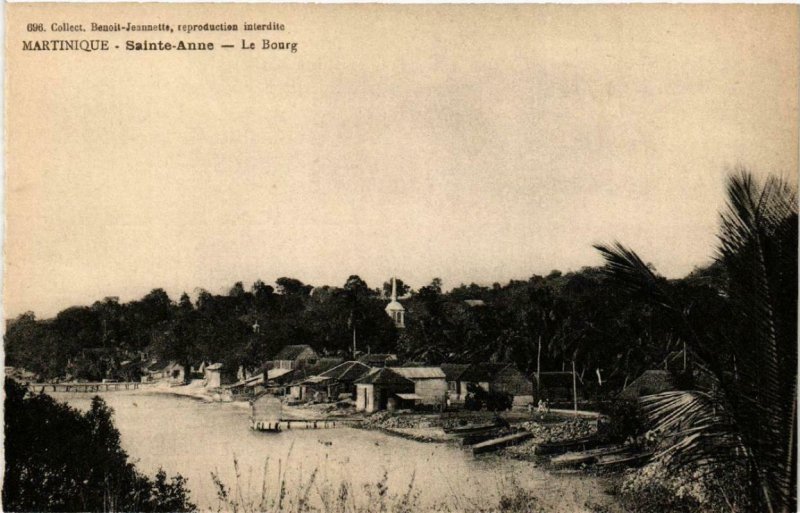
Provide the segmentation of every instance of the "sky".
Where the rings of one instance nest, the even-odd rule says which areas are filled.
[[[519,6],[51,5],[8,5],[6,207],[4,314],[7,319],[29,310],[45,318],[64,308],[114,295],[127,302],[161,286],[176,300],[182,291],[224,293],[235,283],[290,276],[314,285],[341,285],[354,273],[376,288],[394,274],[417,288],[440,276],[446,289],[465,283],[489,284],[603,263],[593,244],[620,240],[669,277],[680,277],[712,259],[726,174],[741,164],[763,177],[772,172],[798,182],[798,12],[796,6],[538,5]],[[22,52],[25,24],[28,20],[88,22],[120,21],[182,23],[280,21],[288,30],[264,36],[298,43],[298,53],[238,50],[242,37],[259,42],[263,33],[174,33],[166,39],[237,44],[235,49],[205,53],[157,52]],[[87,33],[80,37],[151,40],[168,36]]]

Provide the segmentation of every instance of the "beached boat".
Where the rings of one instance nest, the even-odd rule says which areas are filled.
[[[572,451],[582,451],[592,449],[597,447],[601,444],[601,440],[594,436],[590,436],[576,439],[572,439],[554,442],[545,442],[538,444],[535,450],[535,454],[540,455],[547,455],[560,454]]]
[[[460,435],[476,434],[477,433],[486,432],[503,427],[507,427],[507,423],[494,421],[488,423],[474,424],[470,424],[448,428],[443,428],[444,432],[449,434]]]
[[[590,464],[596,462],[601,457],[609,455],[616,455],[631,450],[623,445],[614,445],[578,452],[570,452],[560,455],[552,457],[550,461],[553,466],[562,467],[576,466],[584,464]]]
[[[599,457],[596,462],[596,466],[603,468],[608,468],[618,466],[627,466],[629,467],[640,466],[646,463],[654,456],[652,451],[631,453],[630,452]]]
[[[474,433],[461,436],[461,446],[470,446],[489,440],[499,438],[506,435],[518,432],[518,429],[502,428],[495,428],[484,432]]]
[[[488,452],[492,452],[508,446],[515,445],[533,437],[532,433],[528,431],[522,431],[524,432],[515,433],[498,438],[485,441],[477,444],[473,446],[473,454],[476,455]]]

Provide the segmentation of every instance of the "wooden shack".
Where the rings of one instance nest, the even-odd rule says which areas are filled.
[[[391,369],[398,374],[410,380],[414,383],[414,391],[416,404],[440,407],[446,406],[447,390],[446,376],[442,369],[438,367],[398,367]],[[402,397],[405,399],[413,399],[410,397]]]
[[[356,387],[355,382],[371,370],[367,365],[357,361],[348,361],[340,364],[317,375],[310,376],[297,385],[302,387],[300,399],[306,398],[321,401],[337,400],[341,394],[348,394],[351,398],[355,398]]]
[[[479,363],[472,365],[458,377],[460,387],[459,392],[462,397],[466,397],[468,385],[472,384],[480,387],[487,392],[508,393],[514,398],[514,405],[526,405],[532,403],[534,398],[533,383],[527,376],[517,369],[516,365],[509,363]]]
[[[389,368],[378,368],[356,380],[356,410],[369,413],[386,409],[391,406],[401,405],[404,400],[399,394],[403,394],[407,397],[414,395],[415,387],[414,382],[400,375]]]

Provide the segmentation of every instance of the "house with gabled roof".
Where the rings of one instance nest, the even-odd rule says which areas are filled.
[[[367,353],[358,357],[358,361],[371,367],[384,367],[397,365],[399,362],[397,355],[388,353]]]
[[[307,344],[301,344],[299,345],[288,345],[282,348],[275,356],[271,362],[273,368],[295,369],[315,364],[319,358],[317,352]]]
[[[356,380],[356,410],[370,413],[381,410],[392,409],[402,405],[403,401],[414,400],[414,393],[415,385],[413,381],[402,376],[390,368],[377,368]]]
[[[440,367],[445,374],[445,378],[447,385],[447,396],[449,404],[460,404],[464,402],[464,396],[461,395],[461,376],[470,366],[470,364],[456,363],[445,363],[440,365]]]
[[[440,367],[400,367],[392,368],[396,373],[412,381],[415,386],[414,392],[416,395],[416,404],[436,406],[440,408],[446,406],[447,388],[446,375]]]
[[[357,361],[348,361],[335,366],[319,374],[309,376],[295,386],[299,387],[299,393],[295,394],[293,389],[293,396],[301,400],[325,401],[338,399],[341,394],[348,394],[351,398],[355,396],[356,389],[355,384],[356,380],[360,378],[372,370],[369,366]]]
[[[533,403],[533,382],[512,363],[479,363],[471,365],[459,376],[460,392],[462,398],[466,396],[469,385],[478,386],[488,392],[501,393],[507,393],[513,396],[515,405],[525,405]]]

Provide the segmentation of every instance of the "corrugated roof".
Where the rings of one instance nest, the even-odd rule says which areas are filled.
[[[304,344],[299,345],[288,345],[282,348],[272,360],[295,360],[303,352],[307,350],[313,350],[310,345]]]
[[[392,369],[398,374],[409,379],[443,379],[446,377],[444,371],[438,367],[400,367]]]
[[[322,383],[323,382],[329,381],[333,378],[326,376],[310,376],[310,377],[304,380],[303,383],[314,384]]]
[[[367,373],[356,381],[356,383],[365,384],[390,385],[413,385],[413,381],[407,379],[389,368],[379,368]]]
[[[267,379],[270,380],[276,379],[289,373],[293,371],[291,369],[279,368],[274,369],[267,370]]]
[[[323,377],[328,377],[342,381],[354,381],[364,375],[371,370],[370,367],[360,362],[354,361],[349,361],[340,364],[320,374]]]

